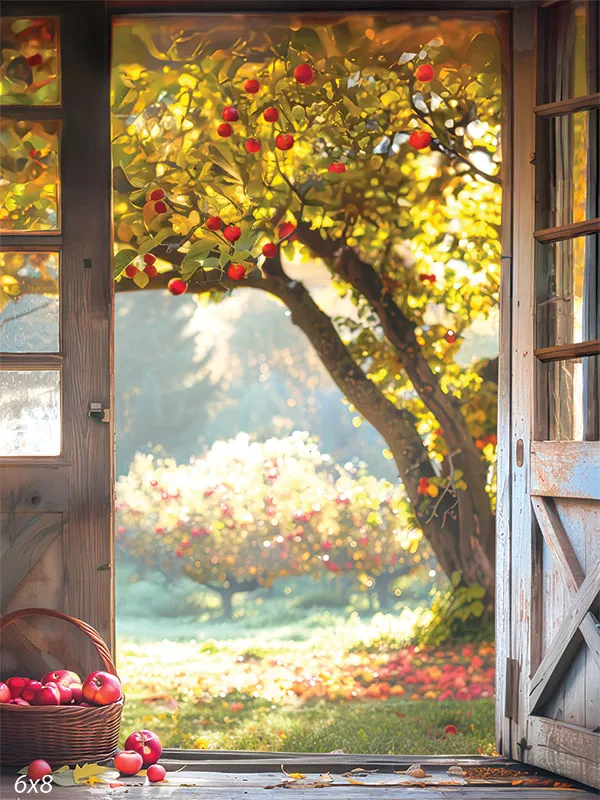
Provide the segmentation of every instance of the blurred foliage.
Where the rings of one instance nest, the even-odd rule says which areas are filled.
[[[270,439],[264,443],[252,442],[246,434],[215,445],[202,456],[182,466],[171,460],[137,454],[129,474],[120,478],[117,485],[117,542],[121,548],[140,563],[174,577],[182,574],[217,591],[231,589],[231,593],[269,586],[278,578],[307,575],[317,578],[328,572],[335,576],[350,575],[362,591],[370,589],[379,575],[402,575],[430,558],[430,552],[399,488],[365,473],[361,467],[348,462],[342,469],[321,453],[306,434],[297,433],[284,439]]]
[[[57,20],[52,18],[24,18],[4,17],[1,22],[0,105],[58,105],[60,98],[60,81],[58,75],[58,51]]]

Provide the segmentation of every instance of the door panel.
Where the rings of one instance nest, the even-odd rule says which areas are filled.
[[[2,557],[2,613],[29,606],[53,608],[84,619],[98,629],[111,647],[113,642],[112,597],[112,426],[89,417],[90,402],[110,408],[112,388],[111,376],[112,296],[110,198],[110,143],[108,27],[104,2],[3,4],[3,33],[16,43],[6,57],[23,61],[35,54],[31,71],[5,64],[0,106],[12,150],[2,161],[6,179],[0,253],[0,381],[6,388],[1,401],[4,425],[0,440],[0,553]],[[92,649],[63,623],[33,617],[7,630],[2,642],[3,672],[35,674],[42,663],[54,668],[60,664],[85,672],[100,666]],[[19,75],[12,88],[7,76]],[[31,204],[18,200],[31,196]]]
[[[598,215],[598,3],[567,0],[515,12],[515,109],[513,137],[515,165],[521,165],[513,205],[513,252],[511,432],[511,536],[509,557],[512,588],[509,651],[502,675],[506,683],[504,716],[510,720],[510,744],[502,742],[505,754],[595,786],[600,786],[600,734],[598,730],[600,677],[600,470],[598,358],[600,351],[597,239],[600,226]]]

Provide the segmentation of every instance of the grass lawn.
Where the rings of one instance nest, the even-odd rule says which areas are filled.
[[[410,614],[377,614],[367,619],[354,614],[304,613],[302,620],[286,623],[275,613],[269,625],[253,626],[251,619],[199,625],[181,620],[143,623],[140,619],[119,621],[118,669],[125,686],[126,701],[122,726],[123,736],[136,729],[153,729],[167,747],[302,752],[393,753],[494,753],[493,646],[484,643],[424,649],[403,646],[414,619]],[[456,726],[457,734],[444,733],[447,725]]]

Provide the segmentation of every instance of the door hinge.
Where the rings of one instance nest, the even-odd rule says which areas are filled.
[[[89,406],[88,415],[91,418],[100,422],[109,423],[111,422],[111,409],[103,407],[102,403],[98,402],[90,402]]]
[[[532,749],[532,746],[527,744],[527,740],[524,736],[517,744],[517,748],[519,748],[521,758],[523,761],[525,752],[526,752]]]
[[[505,676],[505,717],[514,721],[518,718],[518,706],[519,670],[519,663],[516,659],[506,658]]]

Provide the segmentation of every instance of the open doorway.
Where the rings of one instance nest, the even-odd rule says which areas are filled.
[[[113,28],[113,138],[116,300],[117,523],[117,629],[121,673],[130,688],[125,717],[129,727],[155,728],[169,746],[204,749],[375,752],[493,752],[494,653],[490,613],[493,596],[497,333],[501,217],[500,126],[502,108],[499,34],[493,19],[370,14],[300,15],[120,18]]]

